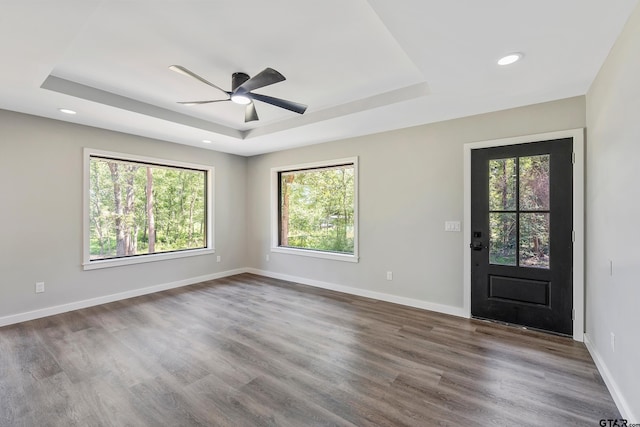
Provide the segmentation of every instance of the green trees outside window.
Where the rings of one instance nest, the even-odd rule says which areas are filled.
[[[207,171],[92,156],[89,165],[89,260],[100,260],[202,248],[207,247]]]
[[[355,165],[351,163],[310,169],[282,171],[278,172],[279,190],[279,247],[296,248],[350,254],[354,254],[355,228]]]
[[[490,160],[489,165],[489,194],[490,260],[491,264],[527,267],[549,268],[550,256],[550,197],[550,155],[545,155]]]

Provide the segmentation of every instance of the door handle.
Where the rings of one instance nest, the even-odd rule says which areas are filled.
[[[485,247],[481,241],[476,240],[471,243],[470,244],[470,248],[474,250],[475,251],[480,251],[485,248]]]

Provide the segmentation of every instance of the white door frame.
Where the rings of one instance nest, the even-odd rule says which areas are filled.
[[[463,232],[464,270],[463,274],[464,282],[463,309],[466,316],[471,318],[471,255],[469,247],[470,242],[471,204],[471,151],[475,149],[511,145],[565,138],[573,138],[574,163],[573,168],[573,227],[574,231],[573,262],[573,339],[582,342],[584,338],[584,216],[584,128],[492,140],[482,141],[464,144],[463,150],[464,172],[464,220]]]

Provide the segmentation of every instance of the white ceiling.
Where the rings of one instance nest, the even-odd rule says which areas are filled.
[[[252,155],[585,94],[638,0],[324,0],[320,1],[280,0],[0,0],[0,108],[242,155]],[[195,80],[168,70],[168,65],[179,64],[229,91],[232,72],[241,71],[253,76],[268,66],[280,71],[288,80],[255,91],[309,105],[304,116],[256,101],[260,121],[244,124],[244,107],[228,102],[196,106],[179,105],[177,101],[217,99],[221,93]],[[503,55],[514,51],[525,52],[523,61],[501,68],[495,62]],[[75,109],[79,114],[70,117],[59,112],[59,108]]]

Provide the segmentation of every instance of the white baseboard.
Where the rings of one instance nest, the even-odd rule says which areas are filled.
[[[640,423],[640,418],[637,414],[633,414],[629,405],[619,389],[610,371],[599,354],[597,349],[590,340],[588,334],[584,333],[584,343],[592,357],[598,370],[604,381],[617,407],[621,414],[622,418],[627,419],[631,423]]]
[[[115,294],[64,304],[2,317],[0,317],[0,327],[27,321],[94,306],[144,295],[171,289],[190,285],[206,281],[230,276],[247,272],[247,269],[242,268],[190,278],[168,283],[156,285]]]
[[[441,304],[433,303],[425,301],[378,292],[326,282],[290,275],[252,268],[245,269],[249,273],[293,282],[311,286],[374,299],[422,309],[455,316],[468,318],[463,308]]]
[[[248,272],[254,274],[298,283],[311,286],[374,299],[451,315],[468,318],[463,308],[440,304],[378,292],[326,282],[251,268],[240,268],[176,281],[90,299],[64,304],[12,315],[0,317],[0,327],[36,319],[103,304],[189,285]]]

